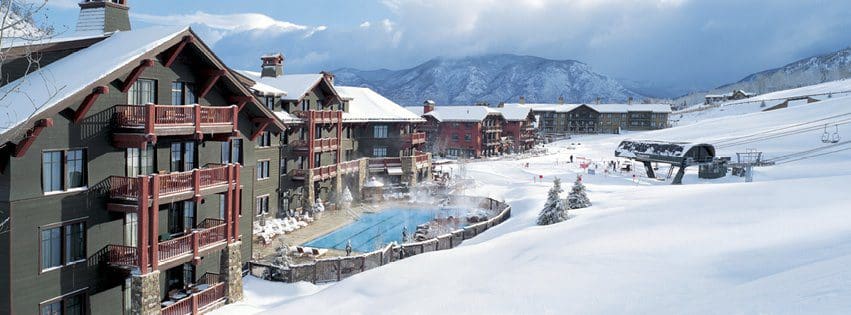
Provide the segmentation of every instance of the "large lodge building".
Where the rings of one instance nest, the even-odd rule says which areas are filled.
[[[77,33],[36,43],[4,44],[3,84],[0,88],[0,129],[0,314],[196,314],[242,299],[242,271],[252,254],[252,226],[268,217],[289,215],[320,200],[335,203],[344,186],[356,191],[369,175],[409,184],[428,178],[432,155],[422,152],[426,136],[417,128],[426,121],[366,88],[335,87],[332,74],[284,75],[282,55],[263,55],[261,73],[230,70],[190,28],[150,28],[131,31],[127,0],[87,0],[82,3]],[[27,73],[28,53],[39,54],[41,63]]]

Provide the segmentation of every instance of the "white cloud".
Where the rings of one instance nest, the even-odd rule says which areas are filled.
[[[393,31],[395,23],[394,23],[388,19],[385,19],[381,21],[383,29],[388,33]]]
[[[370,27],[371,25],[372,24],[368,21],[365,21],[359,25],[360,28],[364,28],[365,29]]]
[[[192,14],[178,15],[133,14],[133,18],[144,22],[161,25],[182,25],[193,24],[204,25],[216,29],[237,32],[260,30],[270,32],[281,33],[310,30],[310,27],[289,22],[277,20],[264,14],[254,13],[224,14],[211,14],[201,11]]]
[[[73,0],[47,0],[46,6],[48,7],[62,9],[79,9],[78,3],[81,1]],[[29,2],[33,2],[35,1],[31,1]],[[41,2],[43,1],[38,1]]]

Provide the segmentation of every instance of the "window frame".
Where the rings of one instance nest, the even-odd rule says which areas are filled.
[[[269,213],[269,207],[270,197],[269,193],[264,195],[256,196],[255,201],[255,208],[256,216],[261,216],[265,215]],[[262,206],[265,206],[265,210],[264,210]]]
[[[67,306],[67,301],[78,297],[80,298],[81,313],[79,314],[85,315],[89,313],[88,307],[89,305],[89,296],[88,292],[89,288],[87,287],[47,300],[45,300],[37,305],[38,310],[37,314],[42,314],[45,307],[52,304],[59,303],[60,314],[65,314]]]
[[[267,180],[270,179],[270,174],[271,160],[258,160],[257,162],[256,173],[256,179],[259,181]]]
[[[374,125],[373,128],[373,138],[380,139],[385,139],[389,137],[389,127],[390,126],[386,125],[381,124],[383,125]]]
[[[38,273],[41,274],[60,269],[87,261],[87,256],[88,226],[87,222],[88,217],[87,217],[39,226],[37,230],[38,244]],[[43,231],[59,228],[59,265],[45,268],[43,263],[44,255],[44,244]],[[68,244],[66,237],[66,228],[78,224],[82,224],[82,246],[83,258],[75,261],[67,261],[69,249],[67,248]]]
[[[89,181],[88,176],[88,147],[72,147],[74,148],[52,149],[48,149],[42,150],[40,172],[41,170],[41,185],[43,195],[45,196],[76,192],[84,191],[88,190],[88,185]],[[47,191],[45,184],[45,166],[44,159],[47,153],[59,153],[59,189]],[[68,172],[69,168],[68,161],[68,153],[72,151],[82,151],[81,165],[82,179],[82,185],[77,187],[70,187]]]
[[[158,80],[154,79],[143,78],[139,78],[133,84],[128,91],[127,96],[127,101],[129,105],[145,105],[149,103],[153,103],[154,104],[158,103]],[[146,102],[142,100],[144,98],[146,90],[142,89],[142,85],[148,83],[152,83],[152,89],[149,91],[151,95],[152,101],[150,102]]]

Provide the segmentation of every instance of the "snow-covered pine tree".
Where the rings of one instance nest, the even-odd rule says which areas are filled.
[[[581,176],[577,176],[577,178],[568,196],[567,201],[567,205],[568,209],[579,209],[588,207],[592,206],[590,200],[587,196],[586,192],[586,188],[582,182]]]
[[[568,218],[568,214],[564,204],[558,195],[563,191],[560,184],[560,179],[556,178],[553,183],[553,187],[548,191],[548,198],[543,209],[540,213],[537,222],[538,225],[547,225],[557,223],[564,221]]]

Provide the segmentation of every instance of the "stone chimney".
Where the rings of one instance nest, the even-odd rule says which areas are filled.
[[[320,73],[322,74],[324,78],[328,80],[332,85],[334,84],[335,76],[334,74],[328,71],[321,71]]]
[[[519,99],[519,103],[522,104],[526,104],[526,101],[525,96],[520,96]]]
[[[127,5],[127,0],[84,0],[78,4],[81,9],[79,15],[76,30],[78,32],[96,32],[105,33],[117,31],[131,31],[131,26],[129,16],[129,8]]]
[[[601,101],[601,98],[600,97],[596,97],[595,100],[595,104],[599,105]]]
[[[633,101],[633,97],[631,95],[629,98],[628,96],[627,103],[629,105],[631,105]]]
[[[277,54],[272,54],[261,56],[261,59],[263,63],[262,66],[261,77],[278,77],[283,75],[283,66],[285,58],[281,53],[275,53]]]
[[[565,104],[565,98],[563,96],[559,96],[558,101],[559,104],[561,105]]]
[[[423,105],[423,114],[428,113],[434,111],[435,107],[435,102],[432,100],[426,100]]]

